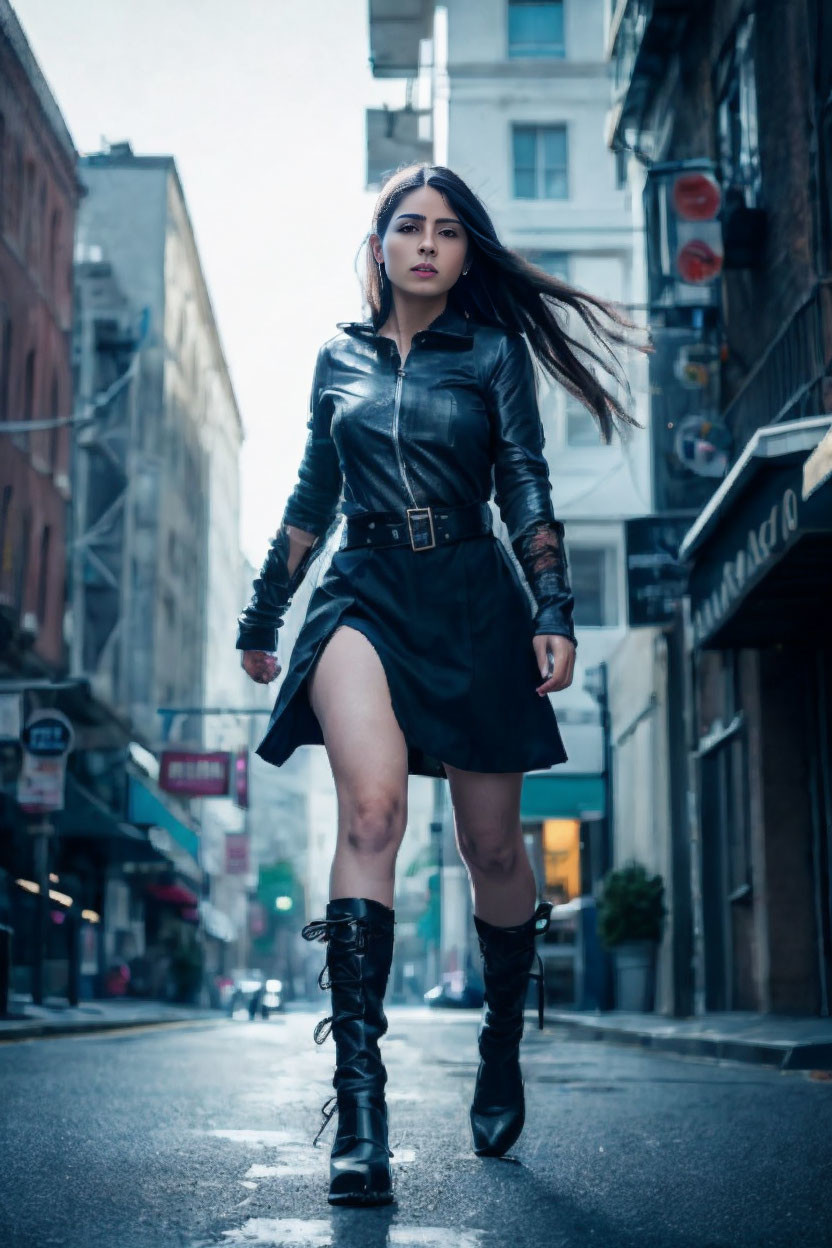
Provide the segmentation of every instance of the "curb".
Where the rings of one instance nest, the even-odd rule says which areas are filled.
[[[110,1031],[179,1025],[186,1023],[215,1023],[224,1021],[224,1015],[218,1014],[215,1018],[199,1015],[176,1017],[161,1017],[89,1020],[25,1020],[4,1022],[0,1019],[0,1044],[26,1039]]]
[[[684,1056],[705,1057],[773,1067],[785,1071],[832,1070],[832,1042],[825,1041],[792,1043],[785,1041],[746,1040],[724,1036],[678,1035],[663,1034],[577,1017],[568,1013],[547,1012],[544,1017],[546,1024],[566,1027],[579,1037],[673,1053]]]

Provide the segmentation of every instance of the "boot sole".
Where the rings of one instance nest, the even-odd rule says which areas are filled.
[[[328,1202],[332,1205],[366,1207],[376,1205],[384,1205],[392,1203],[395,1195],[391,1191],[387,1193],[347,1193],[328,1196]]]

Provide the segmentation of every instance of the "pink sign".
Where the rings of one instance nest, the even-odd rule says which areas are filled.
[[[230,776],[230,756],[228,752],[198,752],[164,751],[161,760],[159,785],[163,790],[182,796],[206,797],[228,795]]]
[[[243,875],[249,873],[249,836],[244,833],[227,833],[226,838],[226,875]]]

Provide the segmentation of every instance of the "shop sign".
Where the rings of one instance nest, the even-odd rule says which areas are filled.
[[[774,471],[765,483],[751,493],[749,501],[739,509],[735,518],[728,517],[723,525],[727,536],[717,538],[698,555],[690,579],[691,606],[695,642],[700,645],[716,632],[753,588],[772,570],[798,537],[807,532],[832,532],[832,508],[821,508],[819,495],[806,502],[801,499],[801,467]]]
[[[825,485],[832,489],[832,427],[814,450],[807,458],[803,467],[802,490],[802,497],[805,501],[817,490]]]
[[[249,759],[247,750],[243,750],[234,756],[234,802],[240,809],[247,809],[249,805]]]
[[[181,796],[196,797],[227,796],[229,792],[230,774],[230,754],[226,752],[202,752],[164,751],[161,758],[159,785],[164,790]]]
[[[249,871],[249,835],[244,833],[227,833],[225,839],[226,855],[225,874],[230,875],[247,875]]]
[[[645,516],[628,519],[625,524],[628,607],[628,622],[630,627],[659,625],[672,622],[677,603],[687,590],[687,568],[678,561],[678,550],[682,540],[695,518],[694,512],[682,516],[670,515]]]
[[[65,773],[65,757],[42,757],[24,752],[21,769],[17,785],[17,803],[26,814],[46,814],[64,809]]]

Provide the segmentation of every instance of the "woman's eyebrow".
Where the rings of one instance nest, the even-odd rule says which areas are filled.
[[[427,219],[423,214],[409,213],[400,214],[396,219],[408,218],[423,221]],[[461,225],[462,223],[458,219],[452,218],[436,218],[436,223],[452,223]]]

